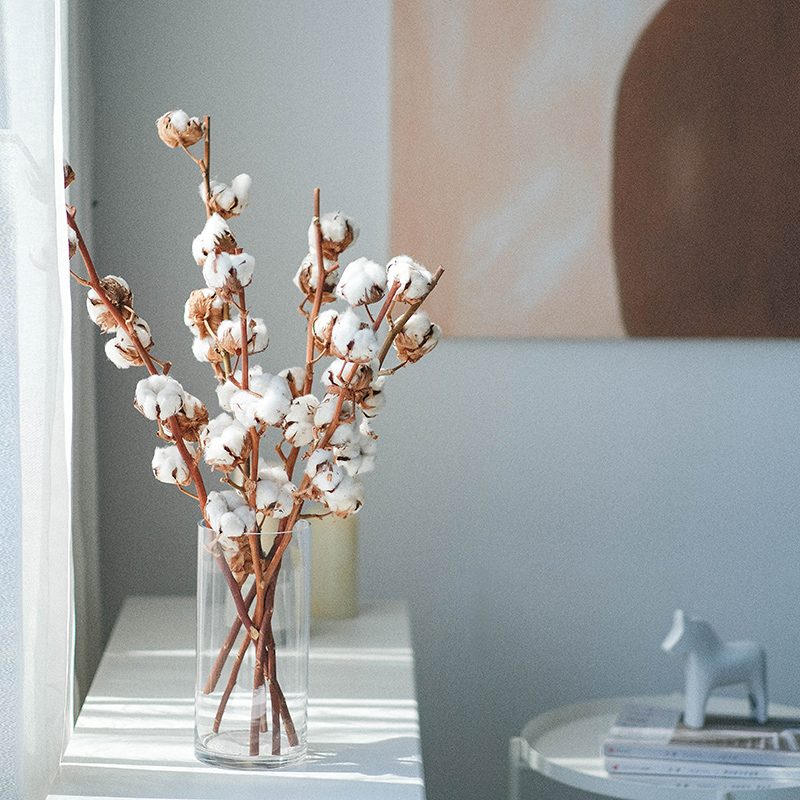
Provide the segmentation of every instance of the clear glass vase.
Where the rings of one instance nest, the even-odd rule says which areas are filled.
[[[197,644],[195,710],[195,753],[198,759],[216,766],[249,769],[268,769],[301,761],[306,752],[309,624],[310,524],[301,520],[290,533],[240,537],[241,557],[228,560],[218,545],[211,545],[214,533],[201,524],[198,531]],[[261,592],[255,586],[252,538],[260,543]],[[256,638],[242,624],[243,609],[253,625]],[[231,590],[243,577],[238,605]],[[249,571],[241,567],[249,560]]]

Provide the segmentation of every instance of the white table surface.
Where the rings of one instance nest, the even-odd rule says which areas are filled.
[[[662,785],[646,778],[633,779],[623,774],[610,775],[605,769],[601,742],[623,705],[632,704],[681,709],[684,700],[680,694],[665,696],[616,698],[567,706],[539,715],[524,727],[522,736],[512,740],[519,763],[562,783],[595,793],[630,800],[786,800],[800,798],[800,786],[782,786],[765,789],[740,789],[733,786],[710,786],[701,779],[687,779],[683,787]],[[745,701],[730,698],[712,697],[707,708],[714,713],[744,713]],[[775,715],[800,717],[800,709],[770,703],[769,712]]]
[[[352,798],[425,799],[411,644],[407,616],[402,605],[367,607],[353,620],[312,622],[309,680],[308,760],[298,765],[271,771],[240,771],[212,767],[195,760],[193,734],[195,604],[193,598],[133,597],[125,603],[71,738],[48,800],[72,798],[137,798],[198,800],[230,798],[303,798],[348,800]]]

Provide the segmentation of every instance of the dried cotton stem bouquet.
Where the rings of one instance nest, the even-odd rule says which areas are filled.
[[[340,268],[340,256],[359,236],[353,220],[339,213],[320,215],[318,189],[314,194],[314,216],[308,231],[309,251],[293,280],[304,297],[299,309],[306,319],[305,364],[273,375],[254,363],[252,357],[268,348],[269,338],[264,320],[252,314],[245,295],[254,275],[254,257],[243,251],[228,224],[248,207],[251,179],[243,173],[227,185],[210,177],[210,122],[174,110],[157,120],[158,134],[168,146],[185,151],[199,168],[206,221],[191,250],[206,285],[191,292],[183,319],[193,335],[193,355],[213,370],[221,413],[212,418],[206,406],[170,375],[170,364],[154,358],[151,328],[135,313],[130,285],[120,276],[99,277],[76,222],[75,208],[68,207],[71,256],[79,251],[88,276],[72,275],[88,289],[87,307],[92,320],[110,337],[104,350],[117,368],[144,367],[149,374],[136,386],[135,407],[156,425],[165,445],[156,449],[151,466],[155,477],[194,498],[211,533],[206,548],[213,554],[233,597],[237,614],[205,688],[214,691],[241,627],[246,631],[228,681],[233,686],[246,649],[255,648],[254,689],[269,690],[290,744],[294,729],[274,670],[271,599],[284,551],[307,500],[319,502],[327,513],[345,517],[358,511],[364,499],[360,476],[373,467],[376,437],[370,422],[383,409],[385,378],[434,349],[441,331],[419,307],[440,279],[405,255],[392,259],[386,267],[362,257]],[[278,519],[278,532],[268,553],[263,550],[261,534],[268,519]],[[222,489],[208,492],[201,464],[221,474]],[[258,730],[251,732],[250,753],[259,754]],[[315,395],[315,369],[320,365],[323,391]],[[217,713],[217,725],[225,712],[225,695]],[[280,750],[280,734],[273,732],[273,748]],[[68,166],[64,171],[67,185],[75,178]],[[397,364],[385,364],[393,348]],[[191,152],[194,145],[202,145],[202,155]]]

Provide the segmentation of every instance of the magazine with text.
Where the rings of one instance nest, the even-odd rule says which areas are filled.
[[[681,711],[665,709],[629,706],[621,711],[608,733],[603,744],[604,756],[613,758],[630,757],[679,761],[683,760],[725,763],[772,765],[800,767],[800,719],[772,717],[764,725],[743,716],[707,715],[703,729],[690,728],[681,723]]]

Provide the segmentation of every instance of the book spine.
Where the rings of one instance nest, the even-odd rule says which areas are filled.
[[[800,767],[800,751],[791,752],[771,750],[718,748],[714,747],[690,746],[685,747],[622,741],[607,741],[603,748],[604,756],[614,758],[626,757],[678,761],[691,761],[712,762],[726,764],[740,764]]]
[[[697,777],[717,777],[743,779],[774,779],[786,781],[800,781],[800,768],[763,765],[739,764],[730,764],[696,761],[677,761],[649,758],[615,758],[607,757],[605,761],[606,770],[613,774],[667,775]]]

